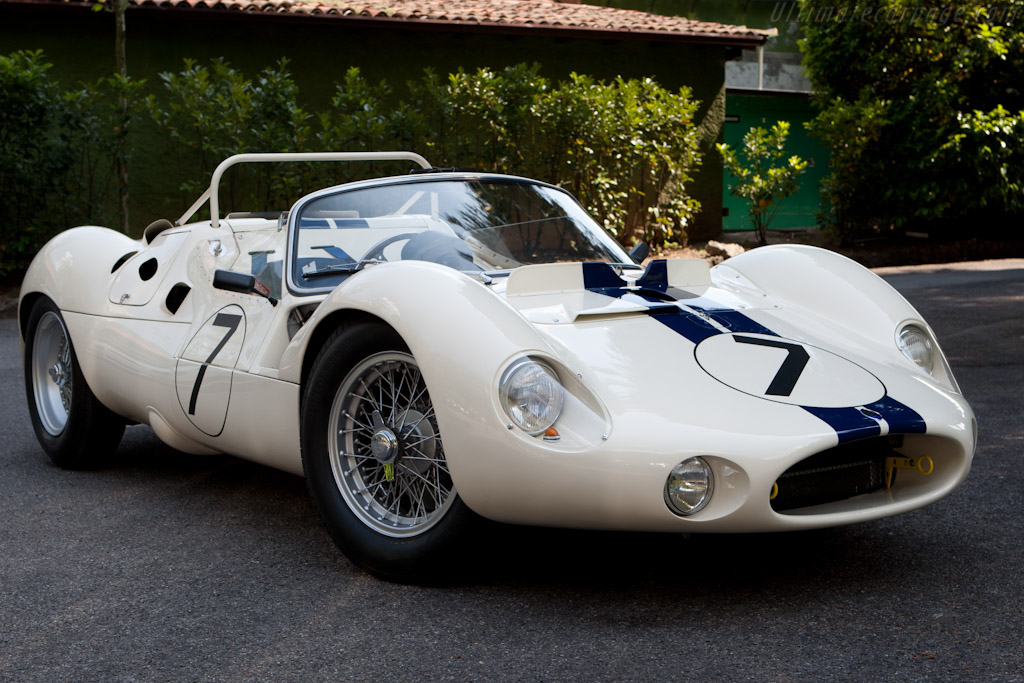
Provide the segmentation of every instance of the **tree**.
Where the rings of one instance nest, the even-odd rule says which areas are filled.
[[[819,113],[809,128],[831,148],[831,174],[823,183],[824,217],[845,238],[866,227],[925,230],[934,234],[969,223],[976,225],[997,224],[1008,215],[1024,216],[1024,22],[1024,0],[1005,0],[999,3],[950,3],[945,0],[881,0],[871,3],[801,0],[804,62],[813,84]]]
[[[118,96],[118,103],[121,113],[120,125],[116,126],[117,146],[115,152],[115,161],[117,169],[122,230],[126,235],[130,232],[128,174],[128,155],[129,147],[127,143],[128,124],[130,119],[129,97],[123,92]],[[131,89],[127,71],[126,50],[126,26],[125,15],[129,0],[109,0],[109,8],[101,0],[93,5],[93,11],[101,11],[107,9],[113,13],[115,21],[115,80],[119,81],[122,91]]]
[[[782,200],[794,194],[799,187],[797,180],[807,167],[807,162],[794,155],[786,158],[785,144],[789,133],[790,125],[788,121],[779,121],[769,130],[759,127],[752,128],[744,135],[742,153],[746,162],[741,161],[738,153],[726,144],[717,144],[725,166],[738,182],[729,189],[733,195],[746,199],[750,204],[749,211],[750,219],[761,245],[767,244],[767,230],[777,212]]]

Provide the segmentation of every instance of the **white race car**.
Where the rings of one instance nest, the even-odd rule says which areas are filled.
[[[92,225],[62,232],[41,250],[26,273],[19,306],[28,405],[37,438],[56,464],[72,468],[97,466],[116,449],[126,423],[144,423],[172,448],[195,454],[227,453],[305,476],[315,505],[334,540],[353,561],[382,577],[406,579],[445,571],[470,541],[465,532],[477,516],[515,524],[667,532],[742,532],[808,529],[875,519],[921,508],[949,494],[967,475],[976,445],[976,422],[928,325],[905,299],[871,272],[836,253],[800,245],[754,249],[710,270],[704,260],[654,260],[641,268],[563,189],[508,175],[433,170],[418,154],[395,152],[234,156],[217,167],[209,189],[178,222],[157,221],[138,240]],[[218,186],[225,169],[239,162],[404,159],[424,167],[412,174],[334,186],[305,196],[287,212],[219,216]],[[212,221],[187,222],[208,201]]]

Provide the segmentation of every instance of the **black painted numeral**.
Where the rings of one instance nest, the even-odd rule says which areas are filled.
[[[241,315],[223,313],[219,313],[215,318],[213,322],[213,326],[223,327],[227,328],[227,332],[200,368],[191,395],[188,414],[194,416],[199,392],[207,368],[221,351],[238,328],[242,319]]]
[[[809,360],[809,355],[802,345],[775,340],[735,335],[732,337],[736,342],[782,349],[786,350],[788,354],[767,390],[765,395],[778,396],[790,396],[805,367]]]

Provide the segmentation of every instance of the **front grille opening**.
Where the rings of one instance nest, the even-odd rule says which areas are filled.
[[[847,443],[817,454],[797,463],[776,479],[777,491],[770,502],[773,509],[778,512],[834,502],[873,492],[884,488],[886,458],[900,455],[894,450],[903,447],[903,435],[891,435]]]

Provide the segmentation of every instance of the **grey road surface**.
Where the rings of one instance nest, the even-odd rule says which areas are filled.
[[[360,572],[336,550],[315,515],[301,479],[228,457],[189,457],[166,448],[144,427],[129,428],[116,466],[97,472],[66,472],[51,465],[32,436],[25,404],[16,325],[0,320],[0,679],[5,681],[680,680],[1024,680],[1024,335],[1024,267],[1023,262],[977,270],[947,268],[885,271],[934,326],[980,422],[981,441],[971,476],[954,495],[923,511],[847,528],[777,535],[680,537],[495,527],[473,540],[480,568],[472,580],[451,586],[415,587],[383,583]]]

